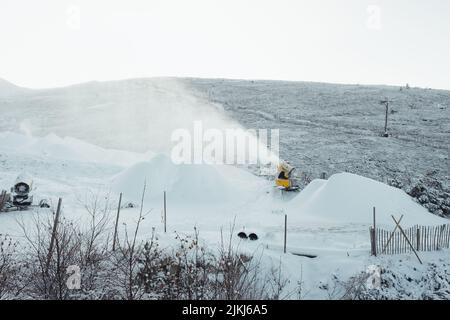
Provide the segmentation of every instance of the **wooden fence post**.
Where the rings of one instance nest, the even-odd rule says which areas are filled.
[[[167,220],[166,207],[166,191],[164,191],[164,233],[166,233],[167,229],[167,222],[166,224]]]
[[[428,235],[429,237],[428,227],[426,226],[424,226],[424,231],[423,235],[424,233],[423,239],[424,237],[424,246],[425,250],[423,251],[428,251]]]
[[[447,227],[447,248],[449,248],[450,250],[450,224],[448,224]]]
[[[371,246],[371,255],[375,256],[376,255],[375,250],[375,236],[374,229],[371,225],[371,227],[369,227],[370,240]]]
[[[435,226],[435,250],[439,250],[439,246],[440,230],[440,226]]]
[[[432,250],[437,250],[437,243],[438,238],[437,236],[438,232],[437,232],[438,230],[436,226],[434,226],[433,229],[433,239]]]
[[[386,108],[385,117],[384,137],[388,137],[387,127],[388,125],[388,115],[389,105],[389,101],[390,100],[386,99],[386,105],[385,103]]]
[[[444,243],[445,229],[446,225],[442,225],[441,227],[440,225],[440,234],[439,239],[440,237],[439,244],[439,249],[443,248],[444,247],[445,247]]]
[[[285,214],[285,218],[284,231],[284,253],[286,253],[287,249],[287,214]]]
[[[62,198],[59,198],[58,202],[57,209],[53,225],[51,238],[49,250],[47,258],[46,269],[46,273],[48,273],[48,269],[50,264],[53,253],[53,249],[56,236],[57,232],[57,227],[59,222],[59,218],[61,209],[62,202]]]
[[[377,256],[377,250],[376,245],[377,241],[376,232],[376,210],[374,206],[373,209],[373,244],[373,255],[376,256]]]
[[[418,225],[416,228],[416,250],[419,251],[420,251],[420,229]]]
[[[122,197],[122,195],[124,194],[120,193],[118,206],[116,218],[115,225],[114,236],[113,241],[113,245],[112,250],[115,251],[117,236],[118,224],[121,207]]]
[[[448,224],[446,228],[447,232],[446,230],[446,248],[450,248],[450,224]]]

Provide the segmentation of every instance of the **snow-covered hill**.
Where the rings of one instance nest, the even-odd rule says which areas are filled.
[[[417,186],[427,188],[425,205],[435,214],[450,215],[450,207],[446,204],[450,199],[450,91],[382,86],[346,85],[300,82],[205,79],[146,78],[107,82],[91,82],[57,89],[30,90],[11,96],[0,95],[0,108],[3,120],[0,124],[0,131],[20,131],[42,136],[52,133],[77,138],[107,148],[144,152],[150,149],[163,153],[171,145],[170,134],[176,128],[191,128],[193,120],[201,120],[209,126],[221,129],[230,127],[259,128],[280,128],[280,157],[288,160],[299,168],[298,172],[306,174],[308,180],[318,178],[323,171],[329,176],[335,173],[350,172],[401,187],[408,192]],[[384,126],[384,107],[379,102],[386,97],[392,100],[389,116],[389,138],[380,137]]]

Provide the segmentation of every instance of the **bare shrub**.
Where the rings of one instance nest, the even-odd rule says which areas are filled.
[[[139,270],[140,268],[140,263],[144,246],[141,241],[138,241],[138,235],[140,226],[146,215],[150,213],[151,210],[144,214],[144,202],[146,191],[146,181],[143,188],[139,216],[133,234],[129,235],[127,227],[125,224],[123,241],[118,241],[118,248],[112,255],[112,271],[115,276],[110,279],[111,283],[115,285],[116,289],[111,298],[117,298],[131,300],[142,299],[145,294],[144,286],[140,278]]]
[[[112,227],[107,197],[104,204],[95,195],[85,207],[89,221],[75,222],[63,218],[55,225],[55,215],[41,214],[33,215],[31,221],[18,221],[23,233],[24,242],[18,255],[16,245],[9,237],[0,243],[0,298],[45,299],[57,300],[76,299],[125,299],[129,300],[146,299],[224,299],[228,300],[247,299],[279,299],[288,298],[284,290],[289,281],[282,276],[281,264],[266,275],[261,267],[261,259],[252,254],[244,254],[239,248],[239,242],[234,242],[234,223],[226,241],[221,231],[221,241],[217,250],[212,251],[200,244],[199,233],[195,227],[192,235],[174,234],[178,244],[170,248],[161,249],[154,228],[151,237],[148,241],[139,240],[138,236],[142,222],[150,211],[144,214],[144,200],[146,189],[144,184],[139,214],[135,227],[130,231],[126,225],[114,251],[110,245]],[[73,270],[79,271],[77,286],[70,285]]]
[[[279,264],[277,268],[272,266],[270,274],[267,279],[267,287],[266,291],[268,299],[277,300],[283,300],[289,298],[291,295],[291,293],[285,291],[286,286],[289,284],[289,280],[283,276],[281,265],[281,258]],[[301,283],[298,283],[298,288],[299,296],[301,296]]]
[[[111,252],[109,250],[111,239],[111,227],[110,223],[111,219],[111,207],[109,203],[109,196],[105,197],[103,204],[100,200],[99,194],[92,196],[90,201],[86,202],[85,209],[89,216],[88,227],[78,231],[79,239],[81,243],[77,258],[79,266],[81,270],[82,280],[82,295],[86,295],[90,298],[108,298],[108,287],[104,285],[102,287],[101,283],[107,283],[110,275],[108,270]]]
[[[27,285],[25,289],[25,294],[32,298],[45,299],[61,300],[69,298],[69,291],[66,284],[67,278],[66,271],[69,266],[77,264],[77,254],[81,248],[81,242],[76,229],[72,223],[63,218],[57,226],[54,243],[54,248],[53,253],[50,249],[51,237],[52,239],[53,219],[48,218],[42,221],[39,217],[33,216],[33,228],[31,231],[23,224],[20,224],[25,238],[27,242],[27,253],[22,262],[26,269],[27,277]]]
[[[253,257],[240,253],[238,246],[233,245],[234,224],[232,225],[227,242],[224,241],[223,233],[221,231],[221,242],[218,255],[215,264],[215,281],[214,285],[215,299],[232,300],[257,299],[262,297],[265,289],[264,283],[259,281],[261,276],[260,271],[260,262]]]
[[[17,295],[21,292],[22,288],[17,281],[17,279],[20,275],[21,269],[16,257],[17,253],[16,251],[17,243],[9,236],[0,234],[0,299],[12,298]]]
[[[52,233],[55,222],[55,212],[52,217],[46,216],[34,215],[30,226],[21,221],[19,223],[26,241],[24,249],[25,253],[20,261],[23,271],[25,284],[22,295],[27,298],[54,299],[60,300],[69,299],[100,299],[109,295],[104,291],[108,288],[102,284],[110,276],[108,271],[110,253],[108,249],[110,240],[108,225],[109,211],[108,207],[98,207],[98,197],[85,206],[89,219],[86,223],[75,223],[64,218],[58,221],[55,234]],[[80,288],[68,288],[69,270],[74,267],[80,271]],[[54,236],[54,247],[51,249],[51,240]],[[81,228],[80,224],[87,227]]]

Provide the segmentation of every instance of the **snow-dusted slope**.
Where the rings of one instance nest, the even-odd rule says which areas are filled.
[[[182,79],[146,78],[104,82],[92,82],[61,88],[38,90],[26,90],[5,82],[0,83],[0,107],[2,117],[0,131],[20,131],[42,136],[53,133],[63,137],[70,136],[102,147],[144,152],[151,148],[161,152],[171,146],[170,135],[175,128],[191,128],[193,120],[203,120],[208,126],[218,128],[241,126],[252,129],[280,128],[280,156],[299,168],[298,173],[305,172],[314,179],[324,172],[329,176],[341,172],[350,172],[384,182],[394,179],[400,181],[408,191],[422,179],[428,178],[433,182],[425,187],[442,198],[447,194],[435,186],[439,184],[450,191],[450,151],[448,141],[450,137],[450,91],[386,86],[343,85],[301,82],[227,80],[223,79]],[[384,124],[384,108],[379,102],[386,97],[392,99],[389,116],[389,138],[380,137]],[[448,214],[448,207],[431,209],[438,214]],[[16,93],[2,96],[1,91]]]

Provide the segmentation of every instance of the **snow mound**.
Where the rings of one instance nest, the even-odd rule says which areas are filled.
[[[83,162],[104,163],[122,166],[128,166],[139,161],[149,158],[154,155],[150,153],[142,154],[134,153],[126,151],[105,149],[74,138],[68,137],[62,138],[54,134],[50,134],[44,137],[37,137],[9,132],[0,132],[0,151],[11,153],[18,153],[54,159],[66,160]]]
[[[295,198],[289,202],[290,209],[296,214],[315,217],[322,220],[347,223],[363,223],[372,224],[372,209],[376,206],[376,217],[378,224],[393,227],[392,215],[397,218],[404,215],[401,225],[407,227],[415,224],[430,225],[448,223],[448,220],[437,217],[415,202],[403,191],[371,179],[350,173],[340,173],[331,176],[328,180],[314,180]]]
[[[229,166],[222,165],[218,166],[203,164],[174,164],[170,158],[163,154],[158,154],[150,160],[138,163],[123,171],[112,179],[112,190],[116,192],[123,192],[125,197],[136,200],[141,198],[144,181],[147,186],[146,199],[156,199],[161,200],[164,190],[170,200],[180,203],[218,203],[244,201],[252,197],[265,182],[245,171]]]

